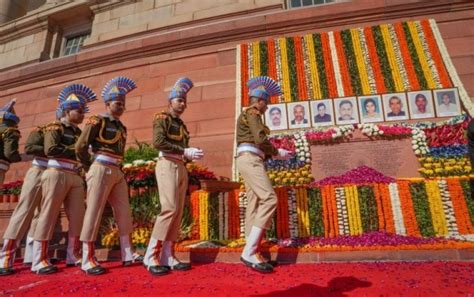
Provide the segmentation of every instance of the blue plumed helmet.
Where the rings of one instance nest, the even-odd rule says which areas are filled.
[[[281,89],[278,83],[275,82],[272,78],[265,76],[261,76],[250,79],[247,83],[249,90],[249,97],[254,97],[262,99],[268,101],[271,96],[278,96],[282,95]]]
[[[180,77],[176,82],[171,91],[169,95],[169,100],[171,100],[177,98],[181,98],[186,99],[187,94],[192,87],[193,87],[193,83],[189,78],[185,77]]]
[[[110,80],[104,87],[102,91],[102,96],[105,102],[106,103],[110,101],[115,101],[119,99],[119,95],[125,95],[137,87],[134,81],[128,78],[120,76],[121,77],[116,77]]]
[[[90,102],[97,100],[97,96],[91,89],[84,85],[80,84],[73,84],[64,88],[60,93],[58,97],[59,105],[56,111],[56,118],[60,114],[62,115],[65,111],[77,109],[81,108],[84,109],[84,112],[89,112],[87,104]]]
[[[0,110],[0,118],[1,122],[10,121],[14,122],[16,125],[20,122],[20,118],[16,115],[13,107],[15,104],[16,103],[16,99],[12,99],[2,108]]]

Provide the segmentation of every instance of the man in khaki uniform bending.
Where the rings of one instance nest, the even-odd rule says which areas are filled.
[[[76,158],[74,146],[81,132],[78,126],[84,120],[84,113],[88,111],[87,103],[96,100],[96,95],[88,87],[78,84],[73,84],[62,90],[58,98],[59,102],[59,109],[64,111],[65,117],[58,121],[54,121],[46,126],[44,137],[44,150],[48,160],[48,166],[41,176],[42,198],[40,213],[34,234],[32,271],[38,274],[49,274],[57,271],[57,267],[51,264],[48,259],[48,241],[52,238],[54,227],[60,211],[61,204],[63,203],[69,222],[69,245],[73,245],[72,251],[68,251],[68,256],[75,264],[81,258],[75,253],[79,250],[78,239],[82,225],[85,209],[84,201],[85,193],[83,180],[79,174],[81,165]]]
[[[80,239],[82,243],[82,270],[91,275],[99,275],[107,272],[96,260],[94,254],[94,241],[96,240],[105,204],[108,200],[113,209],[114,216],[119,228],[120,236],[121,255],[124,267],[134,262],[143,262],[143,257],[133,252],[130,236],[133,231],[132,220],[129,202],[128,187],[121,169],[126,141],[126,128],[120,120],[120,118],[125,110],[125,104],[126,94],[136,88],[135,82],[125,77],[116,77],[109,81],[103,89],[102,94],[106,107],[107,113],[103,115],[95,115],[87,120],[84,130],[76,144],[76,151],[77,157],[85,166],[88,170],[86,177],[87,183],[87,207]],[[90,145],[94,154],[92,159],[88,151]]]
[[[251,105],[240,114],[236,125],[237,157],[236,162],[237,168],[244,180],[248,203],[246,211],[246,224],[245,228],[246,238],[246,243],[241,256],[241,261],[254,270],[265,273],[273,271],[273,266],[263,260],[258,251],[259,244],[269,226],[277,204],[277,197],[265,170],[264,161],[267,157],[286,160],[291,157],[290,152],[283,149],[276,149],[268,139],[269,129],[262,123],[262,115],[265,113],[270,96],[281,95],[281,91],[279,85],[269,77],[255,77],[248,82],[250,101]]]
[[[196,160],[203,157],[203,151],[197,148],[189,148],[189,133],[184,123],[180,118],[187,106],[186,101],[187,94],[194,85],[190,79],[183,77],[176,82],[169,96],[169,110],[156,114],[153,124],[153,145],[160,151],[159,160],[156,166],[156,175],[158,186],[161,211],[156,220],[150,241],[145,255],[144,264],[152,275],[165,275],[171,270],[187,270],[191,268],[190,264],[179,262],[174,256],[174,245],[178,237],[188,182],[188,174],[183,159]]]
[[[13,99],[3,107],[0,111],[0,185],[3,185],[6,173],[9,169],[11,163],[20,162],[21,158],[18,149],[18,144],[20,136],[20,133],[17,127],[20,120],[16,115],[13,107],[16,102],[16,99]]]

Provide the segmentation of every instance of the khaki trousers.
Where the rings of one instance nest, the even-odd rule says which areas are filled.
[[[46,241],[51,239],[53,234],[55,225],[59,214],[62,203],[64,203],[64,208],[69,221],[69,236],[79,236],[83,222],[85,209],[84,201],[85,193],[83,179],[77,174],[50,168],[45,170],[41,178],[42,192],[43,198],[41,204],[41,209],[34,235],[34,240],[39,241]]]
[[[94,162],[87,173],[86,177],[87,183],[87,206],[84,220],[84,224],[82,228],[80,240],[89,242],[96,240],[99,229],[102,216],[106,201],[109,201],[112,208],[115,219],[118,225],[120,236],[130,235],[133,231],[131,212],[129,202],[128,187],[122,171],[117,167],[104,165]]]
[[[4,239],[18,240],[22,240],[31,221],[31,226],[29,235],[33,235],[37,220],[32,221],[34,215],[37,216],[37,209],[41,202],[42,193],[41,182],[41,178],[44,171],[45,170],[33,165],[26,173],[21,191],[19,202],[12,215],[4,235]]]
[[[161,158],[156,165],[156,175],[158,186],[159,196],[161,207],[161,211],[156,220],[152,234],[152,238],[156,239],[159,241],[176,241],[180,230],[181,220],[183,212],[185,199],[188,183],[188,172],[183,162]]]
[[[263,160],[259,157],[249,153],[247,153],[237,157],[236,161],[237,168],[243,178],[247,195],[246,222],[246,236],[249,236],[252,225],[266,230],[270,226],[272,217],[276,209],[277,203],[277,196],[273,189],[271,181],[269,179],[264,166]]]

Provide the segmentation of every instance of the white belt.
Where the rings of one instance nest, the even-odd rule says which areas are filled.
[[[237,154],[241,153],[242,152],[250,152],[255,154],[259,156],[263,159],[265,158],[265,156],[264,152],[257,147],[253,145],[249,144],[242,144],[238,146],[237,150]]]
[[[114,165],[118,166],[122,161],[122,158],[113,157],[108,155],[102,154],[95,154],[94,156],[94,160],[100,162],[98,163],[102,163]]]
[[[39,167],[43,169],[44,169],[48,167],[48,161],[47,159],[35,157],[32,162],[32,165]]]
[[[175,159],[181,161],[183,161],[183,155],[179,154],[177,154],[162,152],[160,151],[159,153],[159,157],[162,157]]]
[[[48,168],[65,169],[65,170],[76,171],[78,170],[78,168],[77,164],[64,161],[62,161],[55,159],[49,159],[47,164]]]
[[[0,161],[0,170],[8,171],[10,166],[10,165],[7,161],[1,160]]]

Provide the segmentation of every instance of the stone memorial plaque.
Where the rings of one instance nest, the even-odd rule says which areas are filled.
[[[330,145],[311,145],[312,161],[312,173],[317,181],[329,176],[340,175],[359,166],[366,165],[388,176],[396,178],[413,177],[420,177],[418,170],[420,165],[411,147],[411,138],[391,140],[371,140],[366,137],[360,137],[347,142]]]

